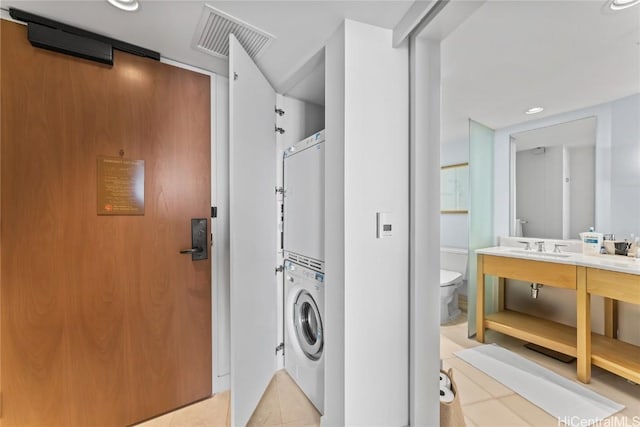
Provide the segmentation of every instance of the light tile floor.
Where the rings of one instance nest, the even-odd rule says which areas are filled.
[[[453,369],[467,427],[515,427],[519,426],[559,427],[558,420],[474,367],[455,357],[453,352],[481,344],[467,338],[467,323],[465,317],[454,322],[441,328],[440,351],[444,369]],[[285,371],[278,371],[274,376],[250,421],[249,426],[320,426],[320,415]],[[623,411],[604,421],[597,426],[624,427],[640,427],[640,386],[593,366],[591,383],[584,386],[626,406]],[[143,423],[138,427],[172,427],[229,426],[229,392],[224,392],[198,403]],[[486,342],[494,342],[570,379],[575,380],[576,363],[564,363],[524,348],[522,341],[491,331],[487,331]]]
[[[467,321],[463,318],[441,328],[441,356],[444,370],[452,368],[454,372],[454,379],[458,388],[464,415],[468,427],[507,427],[524,426],[557,427],[565,424],[559,424],[558,420],[485,374],[460,359],[456,358],[453,353],[459,350],[482,345],[476,341],[467,338]],[[640,385],[633,384],[620,377],[593,366],[591,383],[583,386],[626,406],[624,410],[603,421],[598,426],[640,427]],[[492,331],[486,331],[486,343],[496,343],[541,365],[567,378],[576,381],[576,362],[564,363],[525,348],[523,341]]]
[[[260,426],[303,427],[320,426],[320,414],[311,403],[291,378],[284,370],[280,370],[274,375],[253,415],[249,421],[248,426]],[[214,395],[210,398],[138,425],[137,427],[221,427],[230,425],[229,411],[230,395],[228,391]]]

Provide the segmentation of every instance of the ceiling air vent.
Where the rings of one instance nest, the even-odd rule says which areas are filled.
[[[201,18],[198,24],[194,38],[194,47],[198,50],[213,56],[227,58],[229,53],[229,34],[233,34],[252,59],[256,59],[276,37],[210,6],[205,4]]]

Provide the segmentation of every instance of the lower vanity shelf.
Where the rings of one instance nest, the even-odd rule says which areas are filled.
[[[591,363],[594,365],[628,379],[640,385],[640,347],[615,339],[598,334],[591,333]]]
[[[575,357],[577,356],[576,337],[576,328],[571,327],[563,324],[515,311],[505,310],[494,314],[486,315],[484,319],[484,327],[526,341]]]
[[[494,314],[486,315],[484,319],[484,327],[501,333],[551,349],[570,356],[577,357],[576,334],[576,328],[552,321],[512,310],[505,310]],[[597,366],[640,384],[640,347],[615,339],[609,338],[603,335],[591,332],[591,363]]]

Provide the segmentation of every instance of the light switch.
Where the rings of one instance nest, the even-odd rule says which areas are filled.
[[[376,215],[377,228],[377,232],[376,237],[379,238],[388,237],[392,236],[393,230],[393,221],[392,214],[387,212],[377,212]]]

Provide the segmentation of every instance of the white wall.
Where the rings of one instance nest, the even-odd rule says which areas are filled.
[[[317,105],[312,103],[305,103],[305,135],[309,136],[321,130],[325,129],[325,111],[324,106]]]
[[[392,46],[392,31],[348,20],[327,44],[327,82],[326,103],[327,115],[326,172],[326,298],[326,416],[322,423],[328,425],[374,425],[388,426],[408,424],[408,205],[408,113],[408,49],[406,44],[395,50]],[[376,239],[376,211],[393,213],[393,237]],[[338,399],[344,395],[343,417]]]
[[[441,166],[453,165],[454,164],[468,163],[469,159],[469,141],[468,137],[464,139],[447,143],[443,143],[440,148],[440,162]]]
[[[469,230],[469,222],[468,214],[441,214],[440,221],[440,247],[464,248],[468,248]],[[440,157],[441,166],[444,166],[463,163],[468,163],[469,157],[469,143],[468,139],[442,144],[441,148]]]
[[[285,115],[276,117],[278,126],[285,129],[285,133],[278,136],[277,140],[279,152],[320,130],[324,129],[325,125],[325,112],[324,107],[287,96],[277,94],[277,106],[285,111]]]

